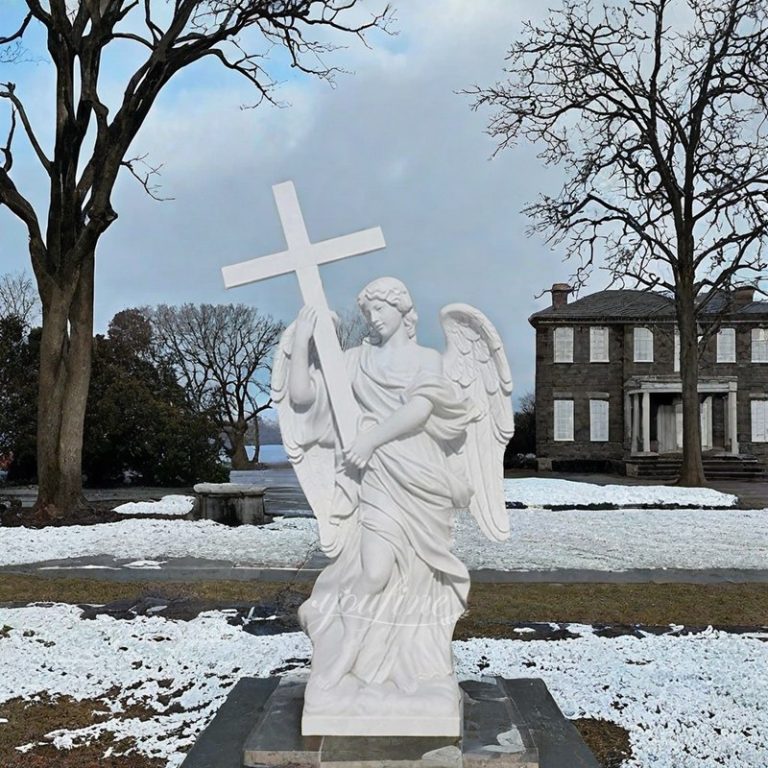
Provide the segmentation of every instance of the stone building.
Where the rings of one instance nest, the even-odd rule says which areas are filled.
[[[673,299],[660,293],[632,290],[606,290],[569,302],[570,286],[560,283],[552,286],[552,305],[529,318],[536,332],[536,438],[539,469],[556,468],[601,467],[636,474],[663,474],[679,464],[682,447],[682,407],[678,338]],[[717,294],[709,303],[703,324],[719,318],[719,332],[705,341],[700,351],[699,392],[705,470],[709,477],[763,471],[762,461],[768,458],[768,302],[756,300],[752,288],[739,288],[728,294]]]

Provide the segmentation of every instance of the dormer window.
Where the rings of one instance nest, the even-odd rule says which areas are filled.
[[[634,362],[653,362],[653,333],[649,328],[643,327],[636,327],[634,330]]]
[[[554,363],[573,363],[573,328],[569,327],[559,327],[554,329]]]

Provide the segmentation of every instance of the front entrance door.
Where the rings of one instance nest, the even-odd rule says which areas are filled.
[[[683,415],[682,400],[679,396],[673,398],[672,403],[659,403],[657,410],[657,420],[658,452],[663,454],[682,451],[683,437]],[[700,406],[700,413],[701,441],[702,449],[709,450],[713,448],[713,410],[712,405],[713,399],[710,395],[703,397]]]
[[[659,404],[657,412],[657,421],[658,453],[669,453],[679,451],[681,443],[678,442],[676,412],[676,407],[674,403]]]

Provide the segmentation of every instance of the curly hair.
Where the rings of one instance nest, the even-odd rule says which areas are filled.
[[[391,277],[381,277],[366,285],[358,295],[357,302],[364,316],[369,317],[368,308],[371,302],[377,300],[383,301],[398,309],[403,317],[403,322],[409,337],[414,338],[416,334],[416,324],[418,320],[418,316],[414,308],[412,299],[405,285],[398,279]],[[372,328],[369,339],[374,344],[380,344],[380,338]]]

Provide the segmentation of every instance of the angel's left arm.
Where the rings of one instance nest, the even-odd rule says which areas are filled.
[[[387,443],[416,431],[425,424],[433,409],[433,404],[428,398],[417,395],[409,400],[386,419],[371,429],[368,433],[375,449]]]
[[[417,431],[426,423],[433,410],[434,406],[430,399],[418,394],[414,394],[389,417],[371,429],[367,433],[371,440],[374,450],[389,442]],[[424,355],[421,362],[423,372],[427,374],[442,374],[442,358],[437,352],[424,350]]]
[[[382,446],[394,440],[416,432],[423,427],[428,420],[434,409],[434,404],[429,398],[418,394],[413,394],[407,401],[382,422],[358,435],[356,439],[345,453],[346,459],[356,467],[361,468],[366,465],[373,452]],[[435,355],[434,359],[427,359],[424,369],[429,373],[435,373],[441,365],[441,360],[439,356]]]

